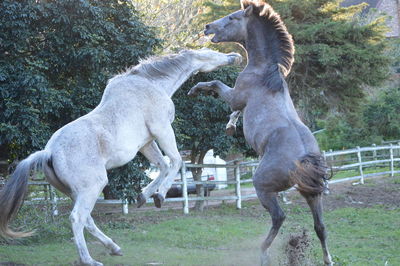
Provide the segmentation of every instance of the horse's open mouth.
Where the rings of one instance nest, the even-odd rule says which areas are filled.
[[[211,29],[207,28],[209,29],[205,29],[204,31],[204,35],[207,36],[208,40],[209,38],[210,40],[211,42],[215,43],[219,42],[218,38],[216,36],[215,32]],[[210,39],[210,36],[211,35],[214,34],[214,36]]]
[[[216,36],[215,34],[212,39],[211,37],[211,42],[216,43],[220,42],[219,41],[217,37]]]

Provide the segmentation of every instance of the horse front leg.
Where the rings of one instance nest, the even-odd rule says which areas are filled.
[[[200,82],[189,90],[188,94],[189,96],[193,96],[194,97],[198,95],[200,91],[209,91],[216,92],[223,100],[229,104],[231,104],[232,98],[233,100],[233,95],[234,89],[226,85],[225,84],[218,80],[213,80],[215,81],[205,82]]]
[[[233,97],[234,89],[226,85],[218,80],[207,82],[200,82],[192,88],[188,93],[188,95],[193,97],[198,95],[200,91],[211,91],[216,93],[226,102],[231,105]],[[241,113],[240,111],[235,111],[230,115],[230,119],[226,127],[226,134],[230,136],[234,135],[236,131],[236,124]]]
[[[233,136],[235,134],[236,130],[236,124],[241,114],[241,111],[236,111],[231,114],[230,115],[230,119],[226,126],[226,134],[229,136]]]

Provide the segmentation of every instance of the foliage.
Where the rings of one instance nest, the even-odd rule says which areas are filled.
[[[382,91],[379,96],[366,105],[362,113],[365,124],[366,130],[368,135],[373,136],[380,136],[387,140],[400,140],[400,87]]]
[[[113,169],[109,171],[108,176],[111,181],[108,186],[109,190],[110,189],[108,197],[110,198],[125,199],[130,203],[134,202],[141,191],[143,186],[149,183],[150,179],[143,171],[150,167],[149,161],[140,154],[137,154],[134,160],[123,166],[119,168]]]
[[[53,132],[67,123],[87,113],[98,104],[108,78],[127,67],[138,63],[139,58],[145,57],[161,44],[152,29],[142,23],[130,1],[120,0],[102,1],[96,0],[36,1],[32,0],[16,1],[5,0],[0,3],[0,116],[0,142],[1,158],[10,159],[22,158],[33,151],[42,149]],[[141,165],[138,161],[127,166],[124,171],[132,170],[133,165]],[[140,178],[131,174],[129,179]],[[111,179],[118,175],[114,170]]]
[[[323,133],[317,134],[317,138],[320,144],[321,148],[325,150],[332,149],[336,150],[346,148],[352,148],[356,146],[361,146],[370,145],[373,143],[380,143],[384,140],[400,140],[400,87],[395,88],[391,88],[381,91],[377,96],[370,99],[355,112],[350,114],[332,114],[318,126],[320,126],[326,129]]]
[[[0,104],[0,145],[7,145],[12,157],[22,157],[35,150],[43,148],[50,135],[57,129],[68,122],[90,111],[99,101],[107,80],[112,75],[126,67],[137,63],[139,58],[148,55],[159,42],[150,29],[140,22],[135,14],[129,1],[32,1],[1,1],[0,62],[0,91],[2,100]]]
[[[194,43],[200,39],[198,24],[194,22],[204,9],[203,4],[204,0],[137,0],[133,2],[137,10],[143,14],[143,18],[146,22],[146,24],[157,28],[157,36],[165,41],[163,46],[164,50],[172,51],[181,49],[183,47],[195,47]]]

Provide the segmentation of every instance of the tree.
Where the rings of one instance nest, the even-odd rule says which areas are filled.
[[[157,28],[157,33],[158,37],[164,40],[164,50],[178,50],[184,47],[195,47],[194,43],[200,38],[199,31],[195,28],[199,27],[197,23],[193,23],[196,18],[202,14],[204,0],[136,0],[134,3],[135,7],[143,14],[143,18],[147,24]]]
[[[363,109],[362,116],[363,114],[363,120],[365,123],[365,127],[367,134],[371,136],[380,137],[386,140],[400,140],[400,87],[396,87],[394,88],[388,89],[381,92],[377,98],[371,100]]]
[[[151,28],[142,23],[129,0],[113,0],[109,1],[91,0],[39,1],[30,0],[18,1],[5,0],[0,3],[0,126],[0,143],[1,157],[12,160],[24,157],[35,150],[42,149],[53,132],[65,124],[85,114],[98,104],[108,78],[129,66],[137,64],[139,59],[150,55],[161,43]],[[126,166],[130,169],[141,164],[137,161]],[[142,176],[130,176],[131,180]]]

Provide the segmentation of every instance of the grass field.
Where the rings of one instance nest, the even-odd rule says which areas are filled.
[[[89,249],[93,257],[107,265],[221,265],[259,265],[259,246],[270,225],[270,218],[257,201],[244,202],[242,210],[236,210],[233,205],[228,204],[210,208],[202,213],[193,212],[184,216],[180,210],[133,212],[126,216],[113,213],[94,212],[94,216],[100,227],[122,247],[125,256],[119,257],[111,257],[98,241],[87,235]],[[400,265],[400,210],[398,201],[400,197],[400,177],[382,179],[383,181],[369,181],[366,185],[353,187],[349,184],[326,198],[325,220],[329,233],[329,244],[332,254],[337,265]],[[0,244],[0,263],[13,263],[31,265],[73,265],[78,258],[72,241],[67,214],[59,216],[53,223],[49,218],[43,218],[42,212],[25,207],[24,214],[19,216],[18,224],[31,226],[36,221],[38,232],[36,236],[26,240]],[[295,194],[291,198],[294,204],[282,206],[287,214],[287,218],[272,248],[275,265],[286,265],[285,248],[290,234],[299,233],[304,229],[308,230],[312,244],[307,253],[308,264],[321,265],[322,259],[321,250],[313,229],[312,219],[307,207],[300,197]],[[357,196],[379,191],[383,192],[373,201],[374,195],[370,194],[371,202]]]

